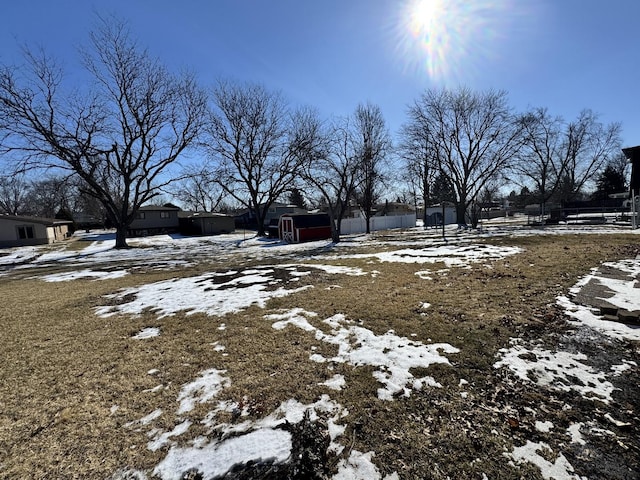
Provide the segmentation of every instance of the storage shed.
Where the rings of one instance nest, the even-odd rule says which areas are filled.
[[[308,241],[327,239],[331,237],[331,225],[329,215],[325,213],[317,214],[285,214],[280,216],[278,228],[279,234],[279,238],[290,243],[298,243]]]

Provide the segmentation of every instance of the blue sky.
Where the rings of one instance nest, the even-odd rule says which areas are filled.
[[[350,114],[359,102],[369,101],[380,106],[393,134],[405,119],[406,107],[428,88],[467,86],[478,91],[490,88],[507,90],[513,108],[547,107],[551,113],[573,120],[584,107],[600,113],[602,122],[622,122],[624,146],[640,145],[640,41],[637,37],[637,20],[640,16],[640,2],[633,0],[430,0],[419,15],[410,16],[415,0],[125,0],[96,1],[80,0],[29,0],[3,2],[0,17],[0,63],[14,63],[18,58],[20,44],[42,45],[62,60],[70,71],[77,67],[77,47],[85,43],[97,13],[113,13],[128,21],[140,42],[173,68],[186,67],[196,72],[205,87],[221,77],[258,82],[281,92],[294,104],[316,106],[324,117]],[[424,49],[426,30],[449,41]],[[418,25],[426,16],[434,21]]]

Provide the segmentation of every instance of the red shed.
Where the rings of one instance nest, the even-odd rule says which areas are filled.
[[[331,226],[328,214],[284,214],[280,216],[278,228],[279,234],[279,238],[290,243],[297,243],[316,240],[326,239],[331,237]]]

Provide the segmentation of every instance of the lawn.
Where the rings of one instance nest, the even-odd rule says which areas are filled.
[[[522,226],[494,225],[479,231],[448,230],[444,241],[439,231],[415,229],[346,237],[337,246],[327,241],[291,245],[241,234],[196,238],[162,236],[131,240],[132,249],[115,251],[109,233],[83,233],[67,244],[0,251],[0,478],[177,479],[181,478],[482,479],[634,479],[640,477],[640,327],[605,320],[594,307],[606,300],[627,310],[640,309],[640,237],[628,229],[570,226],[535,229]]]

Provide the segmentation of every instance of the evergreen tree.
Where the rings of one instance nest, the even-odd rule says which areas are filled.
[[[599,175],[596,182],[596,191],[593,196],[594,199],[606,199],[611,194],[625,192],[626,190],[626,180],[624,175],[621,171],[609,163]]]

